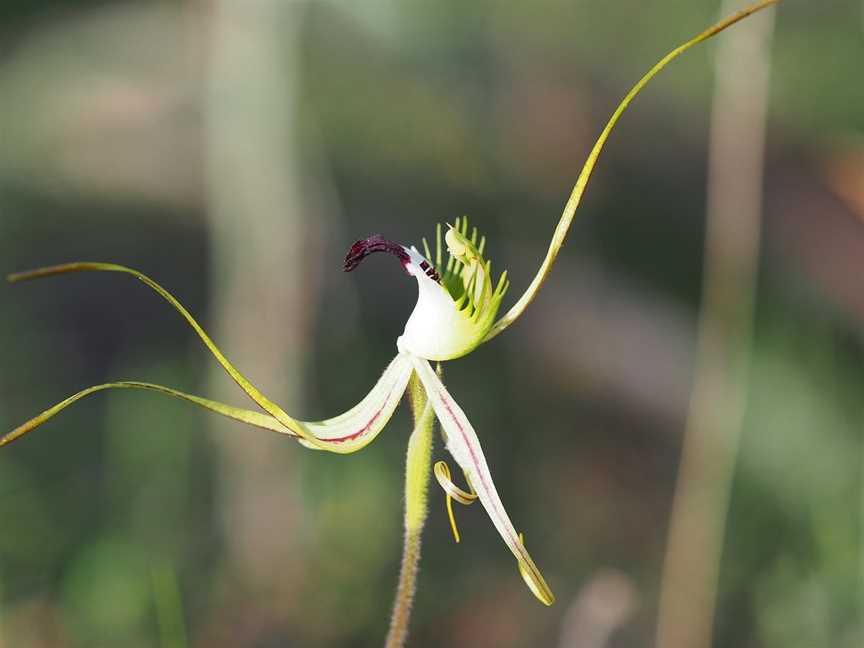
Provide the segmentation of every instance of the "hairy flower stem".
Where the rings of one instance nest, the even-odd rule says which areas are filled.
[[[385,644],[386,648],[400,648],[405,645],[416,586],[421,546],[421,537],[428,510],[428,485],[431,472],[431,456],[433,437],[434,412],[422,386],[415,373],[409,384],[409,393],[416,425],[409,440],[406,461],[405,496],[405,512],[404,521],[405,529],[403,557],[389,630]]]

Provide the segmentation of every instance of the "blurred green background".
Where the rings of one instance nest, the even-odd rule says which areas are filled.
[[[464,213],[485,232],[495,266],[511,273],[510,305],[531,280],[589,147],[622,94],[661,54],[717,19],[717,1],[479,0],[468,2],[217,0],[147,2],[4,0],[0,10],[0,272],[74,260],[114,261],[141,269],[174,292],[202,321],[235,363],[290,413],[308,419],[334,415],[360,400],[391,358],[417,290],[390,258],[372,258],[355,274],[342,274],[342,257],[352,241],[376,232],[410,244]],[[665,545],[693,371],[702,271],[709,127],[715,42],[676,61],[636,102],[614,133],[551,279],[524,317],[491,345],[444,367],[448,385],[478,430],[504,502],[559,599],[549,610],[534,601],[481,507],[457,510],[463,541],[453,544],[439,488],[432,492],[410,646],[650,646],[653,642]],[[143,393],[106,393],[82,402],[0,454],[0,647],[90,646],[378,646],[386,632],[401,550],[403,456],[412,421],[402,409],[374,445],[348,458],[307,451],[289,439],[215,420],[182,403]],[[864,7],[860,1],[788,2],[779,9],[772,46],[761,252],[747,403],[720,573],[715,645],[742,647],[860,646],[864,621],[864,447]],[[0,428],[8,430],[78,389],[108,380],[141,379],[246,404],[181,320],[145,288],[124,276],[77,275],[0,290]],[[735,74],[749,75],[745,57]]]

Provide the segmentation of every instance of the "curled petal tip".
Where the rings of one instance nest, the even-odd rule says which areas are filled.
[[[439,484],[446,493],[446,505],[454,540],[458,544],[461,540],[453,511],[452,501],[454,500],[463,505],[470,505],[479,498],[472,486],[470,492],[465,491],[454,484],[451,478],[449,467],[445,461],[438,461],[434,466],[434,474]]]
[[[461,504],[466,505],[470,505],[479,498],[472,488],[471,492],[467,492],[459,487],[453,482],[448,464],[442,460],[435,463],[433,471],[437,481],[447,495]]]

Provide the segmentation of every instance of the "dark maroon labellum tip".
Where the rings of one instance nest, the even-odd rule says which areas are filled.
[[[344,266],[344,271],[349,272],[354,270],[367,255],[377,252],[387,252],[397,257],[404,268],[410,262],[410,258],[404,247],[385,238],[381,234],[376,234],[364,239],[359,240],[354,243],[349,250],[346,256]]]

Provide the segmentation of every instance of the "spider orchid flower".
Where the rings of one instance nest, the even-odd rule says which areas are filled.
[[[464,474],[470,491],[460,488],[451,479],[449,467],[442,461],[434,465],[434,475],[444,490],[454,536],[460,541],[452,510],[452,500],[469,505],[478,499],[517,561],[518,569],[534,595],[547,606],[554,602],[553,595],[502,504],[475,431],[461,407],[454,400],[429,362],[448,361],[465,355],[502,332],[521,315],[543,285],[560,251],[601,151],[621,115],[644,86],[671,61],[690,48],[780,0],[763,0],[721,21],[669,52],[625,95],[592,148],[554,232],[545,259],[524,294],[501,318],[495,320],[509,284],[505,273],[493,282],[491,261],[484,258],[485,241],[474,228],[469,235],[467,219],[460,219],[443,234],[438,226],[434,259],[427,241],[423,240],[424,255],[416,248],[398,244],[377,235],[355,242],[345,260],[345,271],[353,271],[367,255],[384,251],[396,257],[406,272],[418,281],[418,300],[401,336],[396,340],[397,354],[362,401],[341,415],[321,421],[304,421],[292,417],[266,396],[229,361],[187,309],[169,292],[141,272],[115,264],[78,262],[9,275],[11,283],[84,270],[131,274],[161,296],[185,319],[227,373],[262,411],[248,410],[151,383],[129,381],[100,384],[74,394],[0,438],[0,447],[35,429],[72,404],[89,395],[107,389],[143,389],[169,395],[246,424],[292,436],[306,447],[342,454],[358,451],[373,441],[388,422],[414,375],[425,393],[419,399],[413,386],[411,390],[419,429],[434,411],[446,439],[446,446]]]
[[[485,237],[479,239],[476,227],[469,238],[467,217],[448,227],[445,238],[448,256],[445,264],[442,257],[441,226],[437,228],[436,252],[434,261],[427,242],[423,241],[425,257],[415,248],[404,246],[375,235],[355,243],[346,257],[345,271],[353,271],[365,257],[374,252],[387,252],[396,257],[406,272],[418,281],[418,300],[401,336],[397,340],[398,352],[409,360],[443,429],[447,448],[463,472],[472,492],[465,491],[451,482],[449,469],[443,461],[436,464],[435,476],[447,495],[448,511],[455,539],[460,541],[451,505],[453,499],[467,505],[479,499],[505,543],[516,558],[520,573],[533,593],[546,605],[554,603],[554,595],[524,545],[522,537],[515,529],[499,497],[475,430],[462,409],[449,393],[429,362],[452,360],[468,354],[487,339],[509,284],[505,272],[493,283],[491,260],[484,259]]]
[[[142,273],[123,266],[101,263],[72,263],[11,275],[8,280],[15,282],[65,273],[89,271],[119,272],[134,276],[166,300],[190,325],[223,368],[263,411],[246,410],[156,384],[133,381],[108,383],[81,390],[0,438],[0,447],[28,433],[80,399],[106,389],[143,389],[172,396],[241,422],[294,437],[306,447],[343,454],[352,453],[370,444],[388,423],[415,372],[446,435],[448,448],[467,479],[471,492],[459,488],[449,478],[449,469],[441,461],[434,471],[445,492],[455,538],[459,539],[452,511],[451,498],[468,505],[478,498],[517,560],[519,570],[533,592],[548,606],[555,598],[516,531],[498,495],[477,435],[460,406],[453,399],[428,361],[444,361],[464,356],[484,341],[491,330],[508,284],[504,272],[493,289],[491,263],[483,257],[485,238],[478,242],[476,227],[469,239],[467,219],[458,219],[444,237],[449,254],[443,263],[442,228],[438,226],[435,262],[424,239],[426,258],[416,248],[399,245],[378,235],[356,242],[347,253],[344,269],[351,272],[368,254],[385,251],[397,257],[405,271],[418,280],[418,302],[406,325],[404,333],[396,340],[397,354],[372,389],[356,406],[336,417],[320,421],[303,421],[290,416],[257,388],[224,355],[192,315],[171,293]]]

